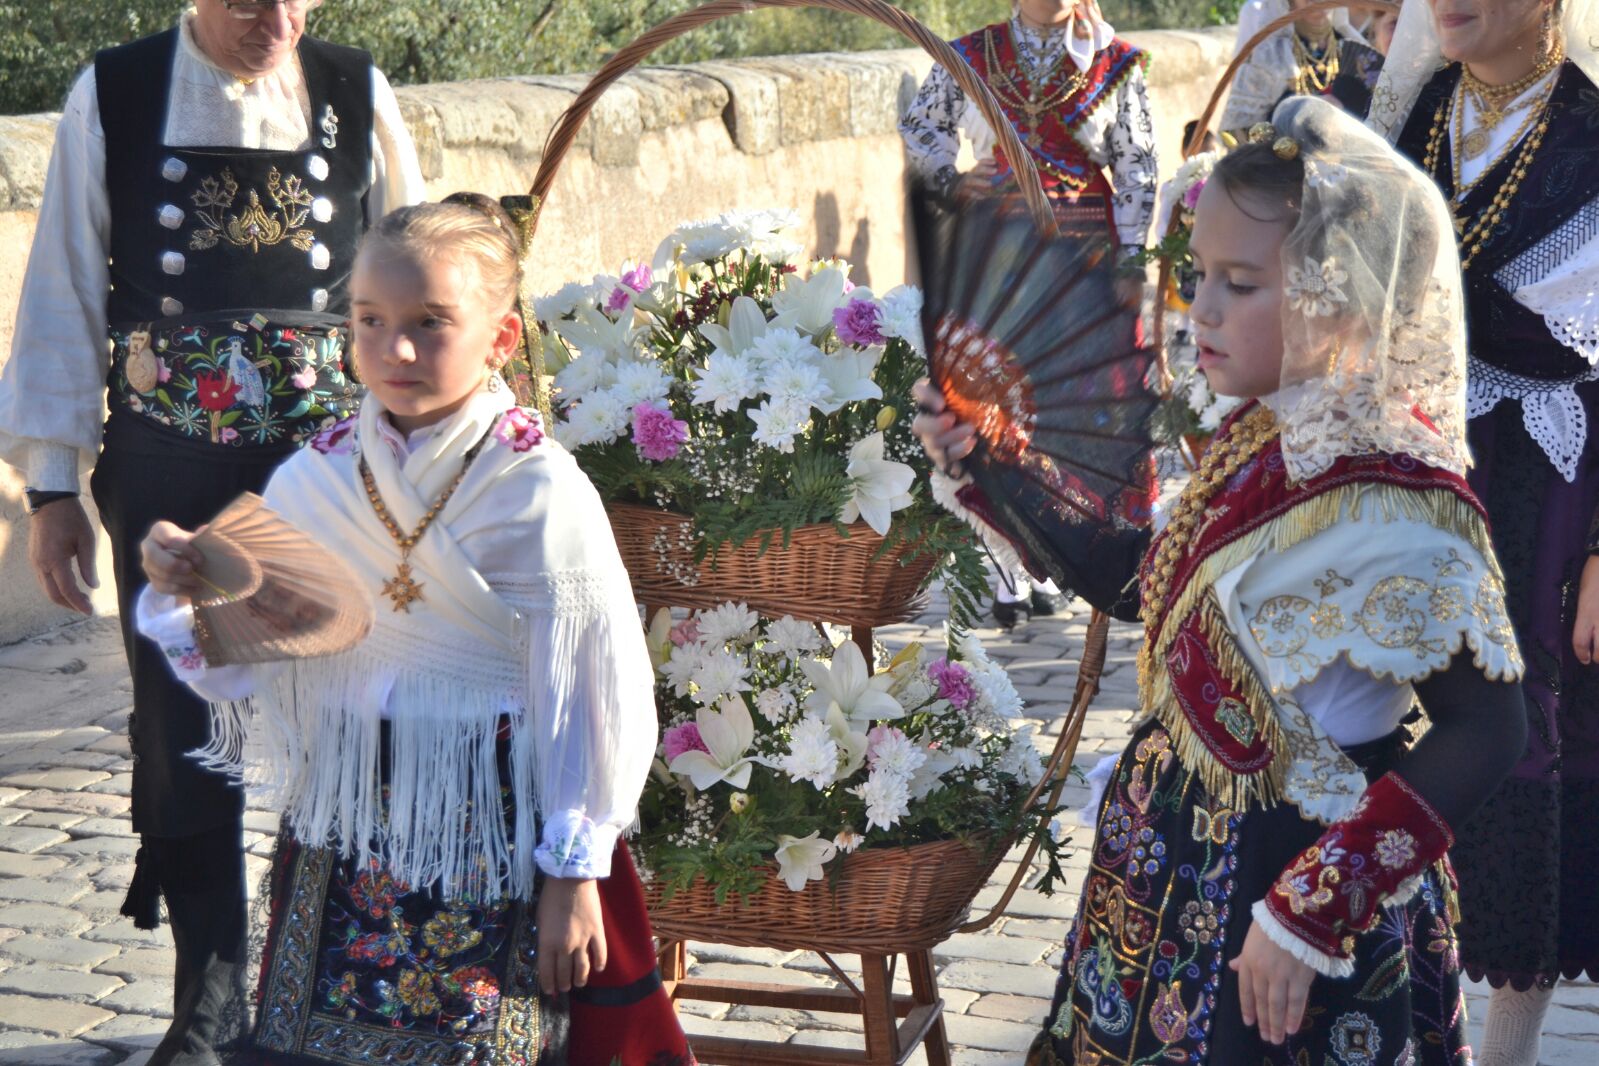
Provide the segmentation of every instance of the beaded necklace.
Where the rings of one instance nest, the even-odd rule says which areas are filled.
[[[1329,32],[1321,47],[1320,56],[1314,51],[1315,45],[1307,40],[1296,30],[1291,35],[1292,44],[1297,70],[1294,82],[1294,92],[1299,95],[1324,95],[1340,72],[1340,57],[1335,35]]]
[[[1040,128],[1042,117],[1060,108],[1087,83],[1087,73],[1079,71],[1064,81],[1052,92],[1042,95],[1044,88],[1054,80],[1068,55],[1068,49],[1062,48],[1060,54],[1042,71],[1028,73],[1028,87],[1024,90],[1000,63],[995,44],[995,34],[986,34],[985,39],[985,61],[989,76],[989,88],[1007,110],[1018,111],[1025,115],[1024,140],[1030,148],[1039,149],[1043,140]],[[1020,42],[1013,40],[1012,45],[1019,63],[1023,63]]]
[[[1274,413],[1262,404],[1237,419],[1207,448],[1197,470],[1172,509],[1167,526],[1153,550],[1156,554],[1149,566],[1142,591],[1139,617],[1145,628],[1145,639],[1139,653],[1139,673],[1141,689],[1151,674],[1157,640],[1173,582],[1184,557],[1188,552],[1210,501],[1227,480],[1269,444],[1280,433]]]
[[[1467,270],[1486,244],[1517,193],[1542,142],[1551,117],[1547,99],[1541,106],[1530,113],[1528,124],[1532,127],[1521,142],[1519,151],[1506,177],[1488,205],[1472,221],[1461,217],[1458,213],[1466,196],[1478,182],[1461,189],[1459,179],[1458,160],[1452,159],[1451,178],[1453,191],[1452,206],[1456,213],[1456,224],[1463,270]],[[1457,93],[1451,93],[1439,104],[1427,139],[1422,166],[1424,171],[1441,183],[1443,177],[1438,170],[1451,111],[1455,110]],[[1483,171],[1484,177],[1498,162]]]
[[[410,613],[410,604],[423,600],[422,583],[416,580],[408,560],[409,555],[461,484],[474,460],[492,434],[492,427],[466,453],[461,469],[443,490],[422,518],[414,531],[408,535],[403,534],[382,499],[364,454],[360,456],[358,466],[368,498],[378,518],[400,549],[400,561],[397,566],[395,577],[384,582],[381,593],[391,598],[393,611]]]

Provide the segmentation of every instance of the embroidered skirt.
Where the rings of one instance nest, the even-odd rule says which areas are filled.
[[[248,1044],[225,1055],[228,1066],[297,1066],[402,1062],[412,1066],[614,1066],[688,1066],[694,1061],[658,974],[641,887],[627,850],[617,846],[611,877],[599,883],[609,956],[606,969],[568,996],[545,996],[538,985],[536,902],[512,901],[475,905],[410,890],[378,868],[359,870],[327,848],[305,848],[284,832],[272,871],[270,917],[265,936],[254,1032]]]
[[[1101,804],[1082,904],[1068,940],[1051,1012],[1028,1060],[1030,1066],[1106,1066],[1132,1063],[1314,1066],[1465,1066],[1469,1063],[1457,947],[1445,904],[1448,888],[1431,872],[1408,904],[1387,908],[1377,927],[1357,940],[1353,978],[1315,978],[1301,1031],[1281,1046],[1270,1045],[1242,1021],[1236,982],[1227,964],[1239,952],[1252,921],[1250,908],[1296,855],[1318,838],[1324,827],[1302,818],[1291,803],[1239,815],[1223,807],[1178,759],[1167,732],[1154,721],[1144,725],[1122,755]],[[1397,736],[1345,750],[1371,778],[1382,774],[1403,748]]]

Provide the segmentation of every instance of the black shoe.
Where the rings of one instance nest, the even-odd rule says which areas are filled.
[[[1033,617],[1046,617],[1053,616],[1063,611],[1066,607],[1070,598],[1069,594],[1063,592],[1049,593],[1034,589],[1031,594],[1030,605],[1030,612]]]
[[[1026,601],[1004,601],[994,600],[992,607],[992,615],[999,627],[1004,630],[1010,630],[1020,621],[1024,621],[1030,616],[1030,604]]]

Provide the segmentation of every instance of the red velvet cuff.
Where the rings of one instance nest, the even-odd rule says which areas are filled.
[[[1449,827],[1439,814],[1399,776],[1390,772],[1369,785],[1351,814],[1332,824],[1316,843],[1301,854],[1281,875],[1263,901],[1273,918],[1294,935],[1329,956],[1346,959],[1352,955],[1355,935],[1373,927],[1380,907],[1400,894],[1403,885],[1445,854],[1454,839]]]

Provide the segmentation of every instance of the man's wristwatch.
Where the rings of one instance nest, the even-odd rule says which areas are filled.
[[[74,491],[25,489],[26,508],[30,515],[36,514],[43,507],[51,503],[70,498],[76,498],[79,494]]]

